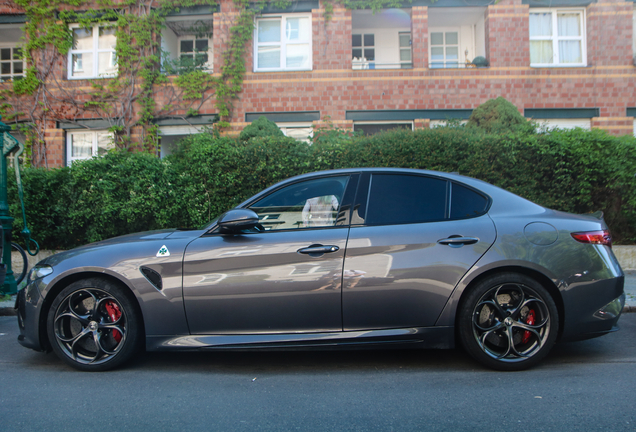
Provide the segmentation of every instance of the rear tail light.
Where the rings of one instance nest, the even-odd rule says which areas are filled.
[[[612,245],[612,240],[610,232],[607,228],[604,230],[584,232],[571,233],[572,237],[579,242],[584,243],[605,245],[611,247]]]

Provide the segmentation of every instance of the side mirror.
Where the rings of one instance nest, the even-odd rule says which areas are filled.
[[[218,224],[220,233],[227,234],[237,233],[242,230],[254,228],[255,226],[259,224],[259,217],[254,211],[247,209],[233,209],[221,215],[218,220],[217,224]]]

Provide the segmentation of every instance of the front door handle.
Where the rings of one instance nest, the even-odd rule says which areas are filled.
[[[471,237],[451,236],[451,237],[439,240],[438,241],[439,244],[448,245],[452,247],[456,247],[456,248],[471,244],[477,243],[480,239]]]
[[[304,254],[309,254],[310,256],[314,256],[321,255],[325,253],[331,253],[339,251],[339,247],[334,245],[327,245],[313,244],[308,247],[302,248],[296,252]]]

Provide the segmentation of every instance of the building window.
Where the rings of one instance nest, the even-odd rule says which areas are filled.
[[[411,36],[411,32],[400,32],[399,35],[400,62],[401,68],[412,68]]]
[[[182,66],[196,68],[202,68],[208,70],[212,69],[210,61],[209,51],[210,45],[210,39],[206,38],[198,38],[194,36],[185,36],[179,38],[179,56]]]
[[[184,139],[191,135],[202,133],[204,126],[179,125],[179,126],[173,125],[175,126],[161,126],[158,131],[159,135],[158,156],[162,159],[175,152],[178,148],[178,143]]]
[[[299,70],[312,70],[311,16],[307,14],[290,14],[281,16],[261,18],[256,20],[254,52],[254,71]]]
[[[588,118],[579,118],[563,119],[561,118],[551,119],[536,119],[535,121],[540,131],[548,131],[556,129],[567,130],[578,128],[586,130],[591,130],[591,120]]]
[[[452,119],[445,120],[441,120],[433,119],[435,120],[430,120],[429,125],[430,128],[444,127],[451,126],[455,127],[467,125],[468,121],[469,120],[457,118],[450,118]]]
[[[400,129],[413,130],[413,122],[355,122],[354,125],[354,132],[360,132],[364,135],[371,135],[386,131]]]
[[[95,26],[90,28],[82,28],[77,25],[72,25],[72,48],[69,52],[69,56],[68,79],[75,79],[114,77],[117,73],[117,62],[115,50],[116,39],[114,27]]]
[[[104,154],[109,150],[114,148],[114,138],[113,133],[105,130],[100,130],[96,131],[79,131],[67,132],[67,165],[70,165],[73,161],[78,160],[88,159],[95,156],[100,156]]]
[[[25,65],[21,47],[15,46],[9,47],[0,47],[0,82],[10,81],[14,79],[21,79],[24,75]]]
[[[585,17],[584,10],[558,9],[533,9],[529,16],[530,38],[530,60],[531,66],[586,66],[585,29]]]
[[[309,143],[313,135],[313,129],[311,123],[289,123],[286,122],[282,123],[276,123],[285,136],[294,138],[296,140]]]
[[[352,59],[353,69],[375,69],[375,34],[352,34],[352,53],[353,61]]]
[[[459,68],[459,48],[460,44],[459,37],[459,29],[440,30],[441,31],[432,31],[430,34],[430,68]]]
[[[213,15],[208,14],[196,16],[168,17],[165,23],[166,27],[161,32],[162,67],[164,72],[171,75],[180,75],[196,70],[202,70],[208,72],[213,71]]]

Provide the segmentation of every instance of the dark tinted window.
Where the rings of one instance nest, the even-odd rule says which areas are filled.
[[[482,214],[485,212],[488,205],[488,199],[482,195],[472,190],[458,184],[454,183],[452,184],[451,215],[451,219],[460,219],[474,217]]]
[[[445,219],[447,181],[423,176],[388,174],[373,174],[371,181],[371,185],[367,211],[366,224],[375,225],[410,223],[416,223],[441,220]]]

